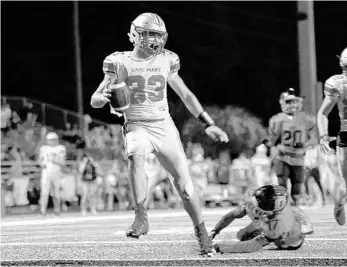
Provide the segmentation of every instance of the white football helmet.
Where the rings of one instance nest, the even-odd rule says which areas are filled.
[[[168,36],[165,25],[164,21],[156,14],[152,13],[143,13],[136,18],[131,24],[130,33],[128,33],[129,39],[134,45],[139,47],[147,52],[148,51],[155,55],[160,53],[164,47],[166,43]]]
[[[296,95],[294,90],[293,88],[289,88],[288,91],[281,93],[279,103],[280,101],[281,108],[284,113],[295,116],[302,110],[303,106],[303,98]]]
[[[57,134],[58,133],[53,132],[49,132],[48,134],[47,132],[46,139],[46,143],[51,146],[57,146],[59,143],[59,138]]]
[[[340,66],[343,68],[347,68],[347,48],[345,48],[342,52],[339,58],[340,60]]]

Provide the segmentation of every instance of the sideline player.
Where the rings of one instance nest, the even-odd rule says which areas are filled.
[[[283,92],[280,97],[281,112],[269,119],[269,132],[271,145],[276,147],[277,154],[273,162],[275,172],[278,178],[279,185],[283,186],[287,189],[287,179],[289,178],[291,182],[291,196],[294,204],[298,205],[303,194],[302,190],[305,177],[304,168],[304,156],[307,148],[314,145],[318,144],[318,142],[315,117],[308,114],[302,111],[303,104],[302,103],[303,99],[295,94],[294,89],[290,88],[287,92]]]
[[[123,129],[125,146],[130,168],[129,177],[134,201],[135,221],[126,232],[126,236],[137,238],[147,233],[149,229],[147,215],[147,210],[144,204],[147,196],[147,181],[144,170],[144,164],[146,155],[153,152],[163,167],[172,175],[174,184],[181,198],[185,209],[191,218],[194,225],[195,234],[198,240],[202,254],[213,255],[213,246],[205,227],[201,212],[198,193],[189,174],[187,159],[180,140],[179,133],[169,113],[167,97],[167,83],[176,92],[190,112],[200,121],[205,128],[206,133],[215,141],[228,142],[228,135],[218,127],[203,108],[197,98],[187,87],[179,75],[180,63],[178,55],[164,48],[168,35],[164,22],[159,16],[153,13],[142,13],[131,24],[129,37],[134,46],[133,51],[116,52],[106,57],[103,64],[104,78],[91,99],[91,105],[95,108],[100,108],[110,101],[111,91],[109,84],[112,80],[114,87],[128,86],[131,91],[130,107],[124,112],[125,122]]]
[[[237,234],[239,242],[215,244],[217,252],[224,253],[233,253],[254,252],[273,242],[279,249],[295,250],[300,248],[304,241],[305,234],[312,234],[314,230],[306,214],[300,208],[291,206],[289,200],[287,191],[284,187],[277,185],[265,185],[255,190],[249,189],[245,194],[244,199],[245,203],[239,206],[224,216],[216,225],[209,235],[213,240],[217,234],[231,223],[234,219],[243,217],[248,215],[252,221],[248,226],[240,230]]]
[[[40,196],[41,214],[44,216],[46,216],[48,202],[50,191],[53,199],[54,211],[54,215],[60,215],[60,181],[62,177],[62,170],[66,163],[65,161],[66,157],[66,148],[62,145],[59,144],[59,139],[58,135],[54,132],[49,132],[46,136],[46,145],[43,145],[40,149],[39,156],[38,160],[41,167],[41,198]]]
[[[347,169],[346,159],[347,157],[347,48],[345,48],[341,54],[340,59],[340,65],[342,69],[342,74],[338,75],[334,75],[325,82],[324,91],[325,97],[317,115],[317,120],[321,149],[325,154],[331,150],[329,144],[334,138],[329,137],[328,132],[328,115],[337,103],[341,123],[338,137],[338,143],[336,149],[338,160],[339,179],[336,178],[334,198],[334,216],[339,225],[344,225],[346,222],[346,216],[344,208],[346,201],[347,194],[346,191]]]

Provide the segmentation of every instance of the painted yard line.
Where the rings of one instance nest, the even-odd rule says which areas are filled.
[[[26,220],[16,221],[7,221],[1,222],[1,226],[4,227],[18,226],[39,225],[46,225],[55,224],[70,223],[83,222],[102,221],[119,220],[134,219],[134,215],[117,215],[115,216],[104,216],[82,217],[65,218],[43,219]],[[167,218],[180,217],[187,217],[187,220],[189,220],[188,215],[184,213],[185,214],[170,214],[172,215],[165,217]],[[163,218],[164,214],[152,214],[154,215],[149,215],[150,219],[155,218]]]
[[[197,243],[197,240],[157,240],[139,241],[141,240],[135,241],[126,241],[79,241],[73,242],[75,241],[69,242],[32,242],[28,243],[24,242],[8,243],[1,243],[0,246],[4,247],[7,246],[45,246],[68,245],[86,245],[91,244],[89,245],[100,244],[108,245],[117,244],[125,244],[123,245],[132,244],[136,244],[140,245],[147,244],[168,244],[191,243]],[[305,238],[306,241],[347,241],[347,238]],[[236,239],[220,240],[216,239],[215,242],[234,241],[234,242],[239,241]]]

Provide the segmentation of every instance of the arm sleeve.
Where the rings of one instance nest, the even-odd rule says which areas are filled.
[[[217,234],[218,233],[221,231],[236,219],[244,217],[246,215],[246,211],[244,207],[243,206],[239,206],[237,207],[228,213],[220,219],[214,228],[214,230]]]

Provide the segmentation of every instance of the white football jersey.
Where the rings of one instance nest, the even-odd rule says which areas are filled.
[[[180,67],[179,57],[174,53],[164,49],[163,52],[158,55],[142,60],[132,57],[131,52],[116,52],[106,57],[103,63],[103,71],[106,73],[112,73],[117,75],[121,81],[125,81],[131,92],[130,107],[125,111],[124,115],[126,120],[136,120],[159,119],[168,117],[169,113],[167,97],[167,82],[169,77],[177,74]]]
[[[62,168],[62,165],[65,161],[66,153],[66,149],[63,145],[53,146],[52,146],[45,145],[40,148],[40,151],[39,158],[41,165],[45,166],[44,170],[51,172],[55,172],[54,171],[60,172]]]
[[[347,131],[347,76],[342,74],[340,75],[335,75],[329,78],[326,82],[324,88],[324,92],[325,96],[331,97],[337,101],[338,108],[339,110],[339,114],[341,122],[341,126],[340,130],[343,131]]]

